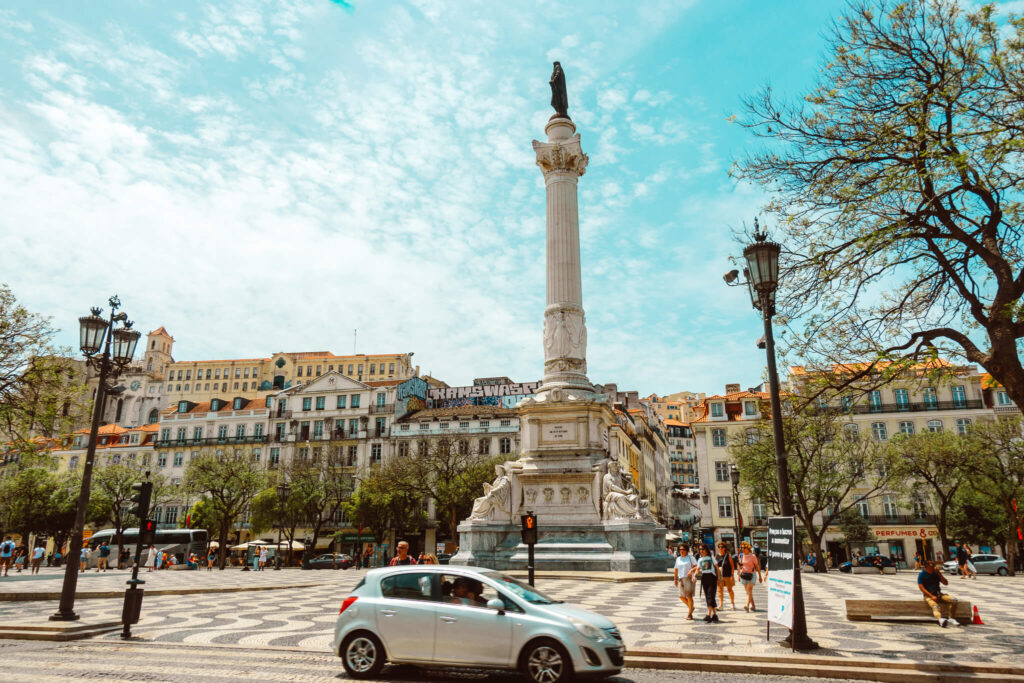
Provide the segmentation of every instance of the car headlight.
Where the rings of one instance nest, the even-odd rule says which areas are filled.
[[[592,625],[570,617],[570,622],[579,633],[585,637],[600,643],[607,638],[607,633],[600,629]]]

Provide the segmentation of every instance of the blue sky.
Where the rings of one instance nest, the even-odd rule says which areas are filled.
[[[769,82],[780,91],[797,94],[811,85],[823,55],[822,30],[841,2],[434,2],[286,1],[216,4],[154,1],[20,3],[0,10],[0,261],[4,279],[28,306],[53,318],[64,344],[75,345],[77,317],[115,292],[143,331],[163,325],[174,335],[176,359],[267,356],[276,351],[326,350],[349,354],[357,327],[359,353],[413,352],[422,370],[458,385],[478,376],[508,375],[519,382],[540,378],[544,291],[544,190],[531,146],[549,115],[551,61],[560,59],[567,75],[570,109],[591,162],[580,184],[584,303],[588,313],[590,378],[648,392],[721,391],[727,381],[753,386],[762,376],[764,359],[754,344],[761,327],[743,290],[723,286],[729,255],[740,251],[731,231],[750,222],[765,199],[758,189],[734,184],[727,169],[755,140],[727,118],[738,111],[740,97]]]

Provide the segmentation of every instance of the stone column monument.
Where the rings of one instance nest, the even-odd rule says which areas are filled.
[[[587,333],[582,298],[577,185],[589,162],[569,114],[564,72],[557,61],[551,79],[553,115],[545,126],[547,142],[533,141],[537,162],[545,179],[547,205],[546,262],[547,292],[543,334],[544,376],[536,395],[518,404],[521,446],[519,459],[499,467],[493,484],[485,485],[484,495],[475,502],[470,518],[459,524],[460,549],[450,563],[486,566],[497,569],[526,568],[527,551],[520,541],[520,515],[532,510],[538,517],[539,541],[535,550],[538,569],[644,571],[661,571],[671,565],[671,557],[665,550],[665,529],[656,524],[629,477],[619,473],[617,449],[608,434],[616,419],[607,395],[595,391],[586,374]]]

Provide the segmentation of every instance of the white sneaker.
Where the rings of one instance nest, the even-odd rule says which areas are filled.
[[[962,624],[953,618],[951,616],[947,621],[948,626],[949,625],[955,626],[957,627],[962,626]]]
[[[938,618],[938,623],[941,627],[945,628],[947,626],[948,620],[944,618]]]

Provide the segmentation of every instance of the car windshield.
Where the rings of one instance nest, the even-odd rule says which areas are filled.
[[[561,603],[562,601],[551,598],[528,584],[510,576],[497,572],[484,572],[482,575],[492,580],[497,582],[516,596],[528,602],[535,604],[552,604]]]

